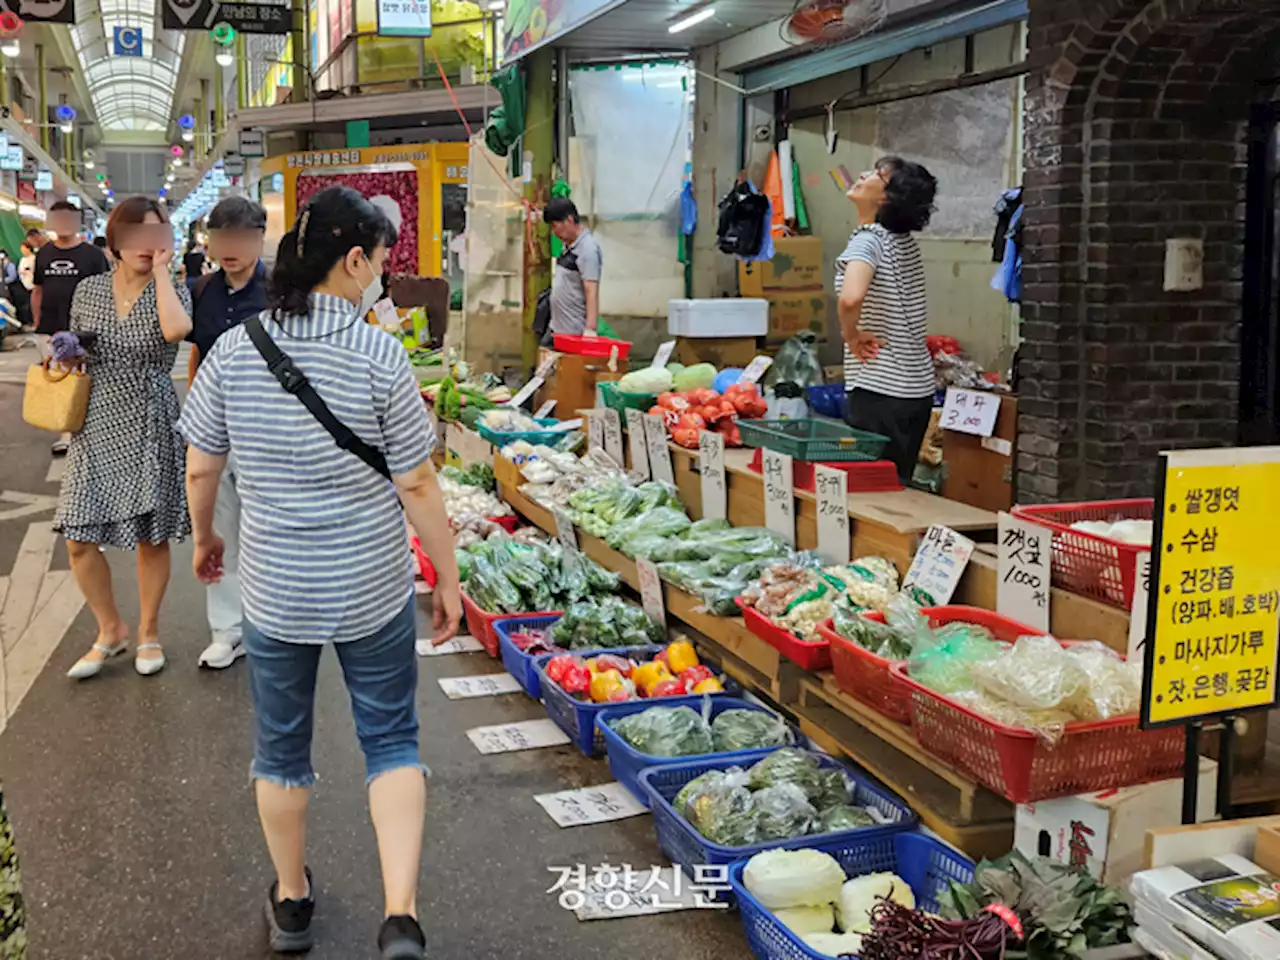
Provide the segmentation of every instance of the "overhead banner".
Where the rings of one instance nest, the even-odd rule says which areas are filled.
[[[26,22],[37,22],[75,24],[76,20],[74,0],[0,0],[0,12],[8,11],[16,15]]]
[[[509,61],[551,42],[626,0],[510,0],[505,18],[503,43],[505,59]]]
[[[377,0],[377,33],[382,36],[407,37],[428,37],[432,35],[431,0]]]
[[[292,28],[292,12],[288,3],[232,3],[219,0],[161,0],[163,28],[184,31],[207,31],[220,23],[227,23],[238,32],[282,35],[290,33]],[[25,7],[33,0],[21,0]],[[15,2],[15,0],[0,0],[0,2]]]

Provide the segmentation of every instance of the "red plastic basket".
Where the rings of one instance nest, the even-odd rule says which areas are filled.
[[[1069,723],[1061,740],[1053,748],[1043,743],[1034,732],[993,722],[911,679],[904,661],[891,665],[892,676],[910,690],[911,725],[921,746],[1001,796],[1020,804],[1176,777],[1183,767],[1184,739],[1181,727],[1142,731],[1137,714],[1102,721]]]
[[[410,539],[416,557],[420,576],[430,587],[434,588],[437,582],[437,575],[433,564],[423,549],[419,538],[415,536]],[[486,518],[491,522],[500,526],[509,533],[514,533],[520,524],[517,516],[507,516]]]
[[[500,654],[499,637],[493,625],[499,621],[516,618],[547,617],[560,617],[563,611],[532,612],[511,614],[491,614],[484,611],[463,590],[461,597],[469,633],[478,640],[491,657],[498,658]]]
[[[896,678],[889,668],[894,662],[878,656],[837,634],[829,620],[819,626],[819,632],[830,641],[832,663],[838,685],[841,690],[896,722],[910,722],[910,689]],[[958,605],[923,608],[932,626],[937,627],[954,622],[972,623],[987,628],[999,640],[1012,643],[1022,636],[1042,633],[987,609]],[[864,617],[879,623],[885,623],[884,613],[867,612]]]
[[[830,669],[832,665],[830,645],[827,641],[808,641],[800,638],[776,624],[753,607],[745,605],[740,597],[735,600],[742,612],[744,620],[749,630],[805,670],[818,671]]]
[[[891,461],[861,461],[818,463],[793,459],[793,485],[797,489],[813,492],[815,488],[816,466],[821,465],[841,470],[847,475],[848,493],[892,492],[903,489],[896,467]],[[747,467],[758,473],[762,472],[762,449],[757,447]]]
[[[1013,507],[1011,513],[1017,517],[1053,531],[1051,571],[1053,585],[1126,610],[1131,608],[1135,584],[1137,556],[1148,548],[1072,529],[1071,524],[1083,521],[1152,520],[1154,513],[1154,499],[1138,499]]]
[[[574,335],[555,334],[553,339],[555,351],[589,357],[609,357],[614,347],[617,347],[619,359],[626,359],[632,346],[630,342],[603,337],[589,337]]]

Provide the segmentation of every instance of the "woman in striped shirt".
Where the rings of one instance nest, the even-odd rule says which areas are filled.
[[[919,247],[912,234],[926,227],[933,211],[937,182],[925,167],[894,157],[885,157],[860,177],[846,194],[856,207],[859,225],[836,263],[835,286],[843,342],[848,421],[851,426],[890,438],[884,458],[893,461],[904,484],[909,484],[932,411],[936,381],[926,341],[928,315],[924,269]]]

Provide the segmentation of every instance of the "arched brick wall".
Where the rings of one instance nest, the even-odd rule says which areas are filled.
[[[1244,228],[1245,134],[1250,104],[1264,92],[1260,83],[1275,75],[1280,3],[1264,0],[1032,0],[1028,35],[1033,71],[1028,80],[1025,142],[1027,211],[1019,427],[1018,490],[1023,501],[1087,499],[1151,495],[1156,455],[1161,449],[1233,443],[1237,434],[1241,276]],[[1162,288],[1166,238],[1197,237],[1205,243],[1205,285],[1195,293],[1165,293]]]

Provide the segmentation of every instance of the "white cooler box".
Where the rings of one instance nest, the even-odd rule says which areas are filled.
[[[764,299],[721,298],[717,299],[679,299],[669,301],[668,328],[669,335],[693,338],[764,337],[768,330],[768,301]]]

